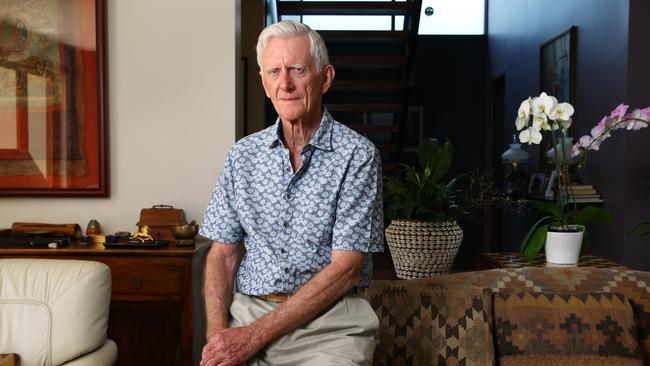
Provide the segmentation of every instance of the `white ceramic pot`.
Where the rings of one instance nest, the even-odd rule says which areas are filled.
[[[566,265],[571,264],[577,264],[579,260],[581,246],[584,233],[584,227],[579,226],[577,231],[556,231],[548,230],[545,245],[546,262],[554,264],[562,264]]]

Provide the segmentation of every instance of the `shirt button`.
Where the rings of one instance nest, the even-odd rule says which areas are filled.
[[[289,223],[288,222],[284,222],[283,225],[284,228],[288,228],[289,227]]]
[[[285,267],[284,270],[285,273],[289,273],[289,268],[287,267]]]
[[[285,197],[287,200],[291,198],[291,195],[288,193],[286,193]]]
[[[286,250],[283,248],[279,251],[284,254],[285,252],[286,254]]]

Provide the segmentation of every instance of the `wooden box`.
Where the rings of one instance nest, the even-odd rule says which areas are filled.
[[[151,208],[145,208],[141,210],[139,223],[137,223],[138,229],[145,225],[149,226],[153,234],[160,234],[160,239],[173,240],[174,236],[171,230],[172,227],[186,224],[184,211],[181,209],[177,209],[170,205],[155,205]]]

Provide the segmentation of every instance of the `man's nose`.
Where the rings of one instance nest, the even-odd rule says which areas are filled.
[[[280,87],[284,90],[292,90],[294,85],[291,76],[289,72],[289,70],[285,69],[280,72],[279,83],[280,83]]]

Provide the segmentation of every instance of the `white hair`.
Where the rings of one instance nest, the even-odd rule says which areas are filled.
[[[310,53],[314,61],[317,71],[322,71],[325,66],[329,64],[328,53],[327,49],[323,40],[319,34],[307,25],[302,23],[290,20],[282,20],[282,21],[269,25],[260,33],[256,47],[257,61],[259,67],[262,68],[262,54],[269,40],[274,37],[279,37],[286,38],[295,37],[303,35],[307,35],[310,41]]]

